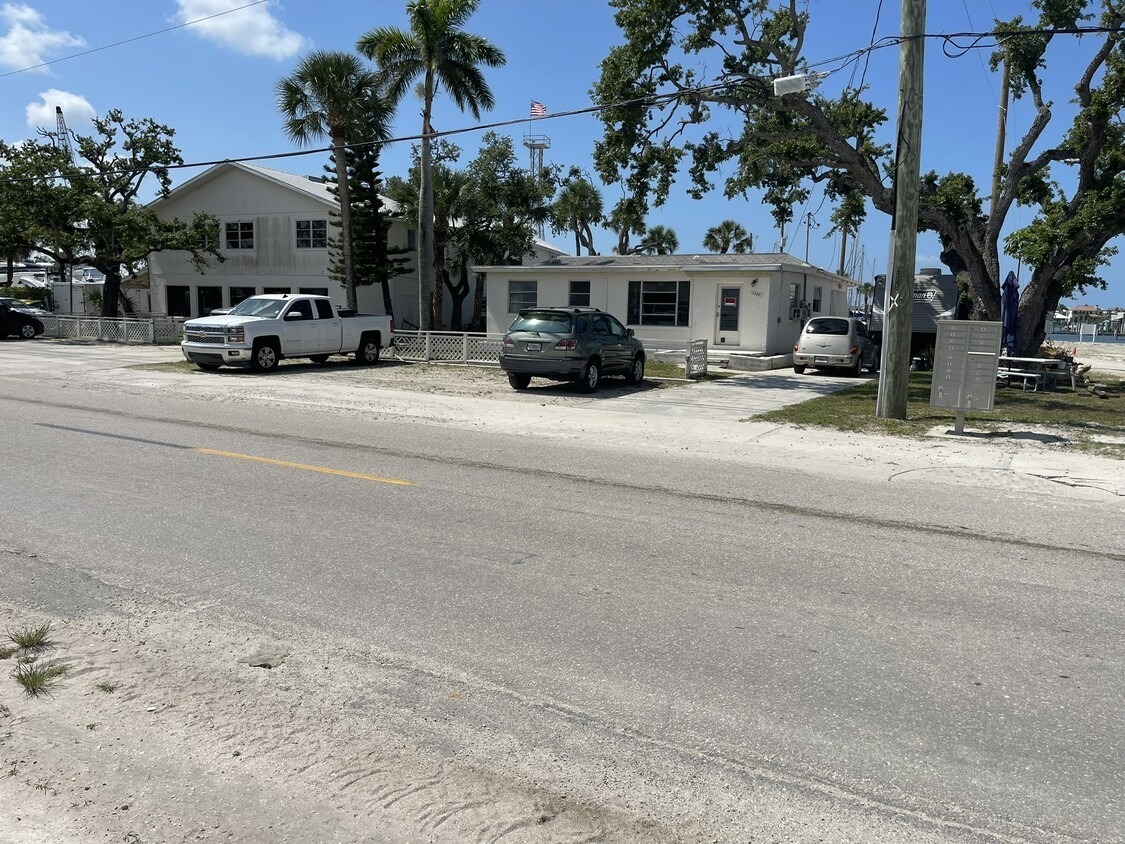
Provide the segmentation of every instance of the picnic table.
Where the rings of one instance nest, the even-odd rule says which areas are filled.
[[[1033,391],[1042,387],[1046,389],[1054,389],[1060,381],[1068,381],[1073,389],[1077,388],[1076,366],[1064,359],[1008,356],[1000,355],[998,367],[998,379],[1004,381],[1009,385],[1018,382],[1025,391],[1030,386]]]

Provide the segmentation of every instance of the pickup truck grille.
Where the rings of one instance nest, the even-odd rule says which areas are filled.
[[[191,328],[185,328],[184,335],[186,341],[197,343],[223,345],[226,337],[225,328],[219,327],[193,327]]]

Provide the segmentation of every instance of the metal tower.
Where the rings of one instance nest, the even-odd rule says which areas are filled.
[[[541,176],[544,166],[544,151],[550,147],[551,143],[549,136],[543,135],[525,135],[523,139],[524,146],[528,148],[530,153],[530,172],[537,178]],[[545,235],[545,225],[541,223],[538,228],[538,233],[541,238]]]

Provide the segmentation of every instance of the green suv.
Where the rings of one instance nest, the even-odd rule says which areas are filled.
[[[520,311],[503,338],[500,363],[514,389],[521,390],[527,388],[532,377],[576,382],[587,392],[595,391],[603,375],[621,374],[629,384],[638,384],[644,379],[645,353],[642,343],[612,315],[591,307],[566,307],[562,308],[537,308]]]

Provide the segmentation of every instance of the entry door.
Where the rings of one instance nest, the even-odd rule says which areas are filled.
[[[740,320],[741,286],[720,286],[718,290],[717,329],[715,340],[716,345],[729,345],[736,346],[740,345],[740,336],[739,332]]]

